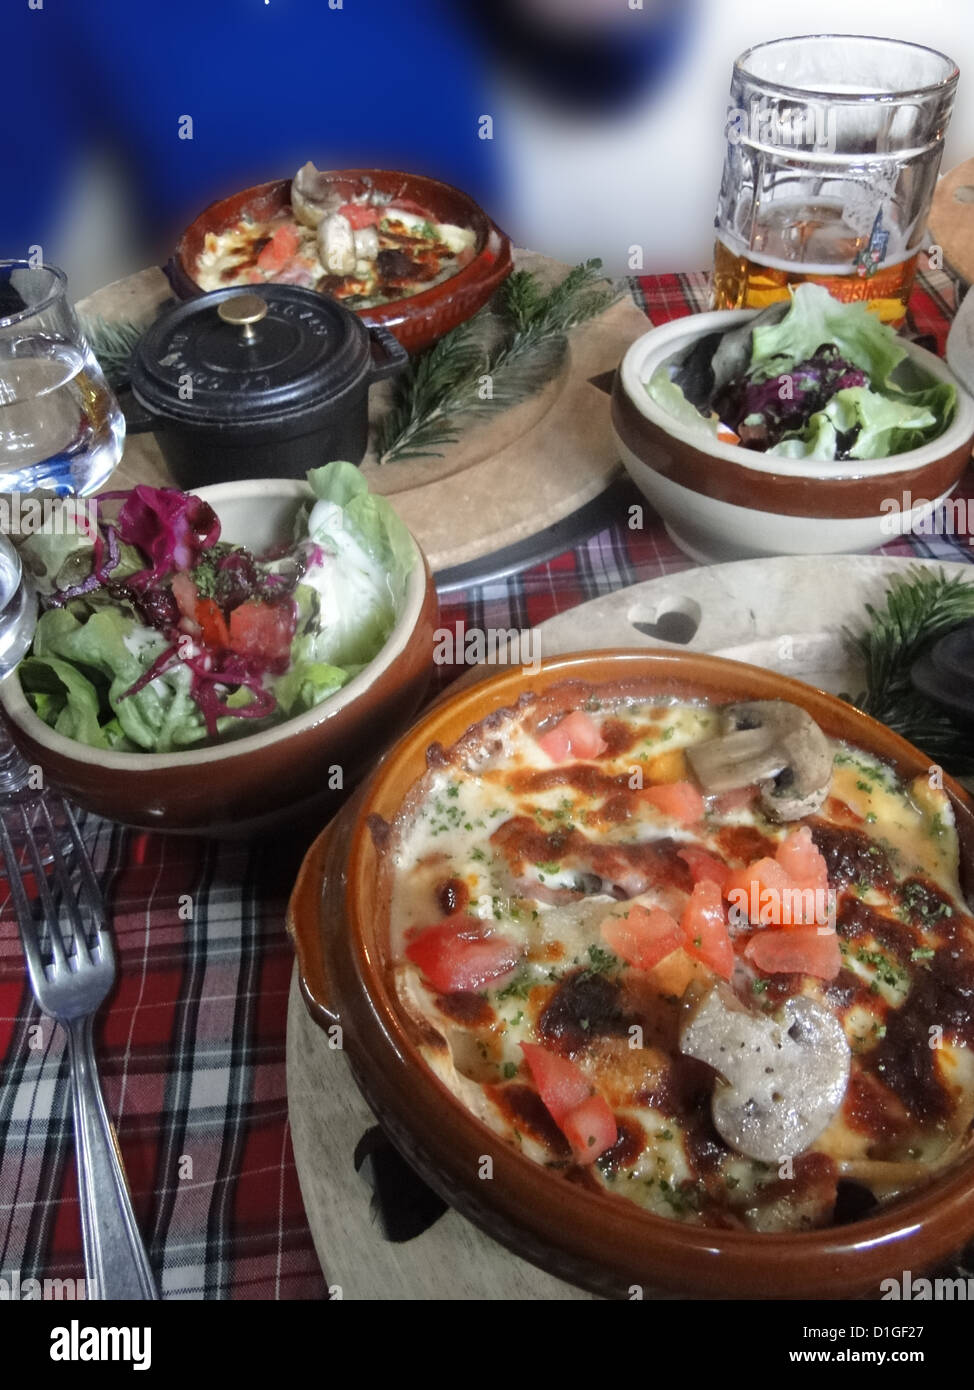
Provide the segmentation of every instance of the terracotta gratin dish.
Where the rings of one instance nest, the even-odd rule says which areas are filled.
[[[457,1101],[422,1060],[413,1025],[397,1003],[388,957],[389,895],[367,819],[374,814],[393,822],[412,784],[427,770],[426,751],[435,741],[447,748],[491,712],[512,707],[523,692],[550,693],[550,713],[563,709],[557,689],[567,681],[614,685],[620,694],[632,679],[665,697],[714,700],[784,699],[802,705],[830,736],[847,740],[886,760],[904,778],[929,769],[929,759],[899,737],[837,698],[775,673],[705,655],[640,649],[568,655],[545,661],[537,674],[511,668],[444,699],[407,733],[307,854],[289,904],[288,926],[295,943],[302,994],[312,1017],[323,1029],[341,1023],[342,1044],[363,1095],[407,1160],[452,1206],[519,1255],[567,1280],[609,1297],[630,1297],[633,1285],[645,1293],[700,1297],[840,1299],[877,1295],[882,1278],[929,1267],[959,1248],[974,1231],[974,1154],[930,1185],[858,1222],[797,1234],[767,1234],[693,1226],[647,1213],[628,1201],[575,1185],[513,1149]],[[964,893],[974,885],[974,806],[956,782],[943,778],[958,819]],[[480,1181],[478,1167],[484,1154],[493,1156],[493,1181]]]
[[[427,177],[388,170],[336,170],[330,178],[348,201],[370,188],[419,204],[441,222],[471,228],[476,232],[476,252],[473,260],[455,275],[415,296],[357,311],[367,327],[384,326],[411,352],[420,352],[481,309],[513,269],[511,242],[471,197],[452,186]],[[186,300],[204,293],[195,279],[195,269],[208,232],[222,233],[246,213],[260,221],[290,207],[291,179],[282,179],[255,186],[210,204],[185,230],[166,270],[177,296]]]

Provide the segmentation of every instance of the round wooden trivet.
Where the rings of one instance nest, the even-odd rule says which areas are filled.
[[[643,313],[628,296],[595,320],[579,326],[571,335],[570,350],[561,374],[529,401],[465,428],[457,444],[444,446],[442,456],[377,465],[374,457],[367,457],[362,467],[372,489],[389,496],[426,553],[434,572],[466,564],[529,538],[569,516],[602,492],[620,470],[610,428],[608,393],[590,380],[615,369],[629,344],[650,326]],[[149,323],[172,292],[161,270],[152,268],[105,287],[79,303],[78,308],[88,317]],[[153,434],[128,437],[123,458],[109,486],[117,488],[144,482],[167,486],[173,483]],[[554,280],[566,272],[567,267],[525,251],[516,253],[517,264]],[[386,398],[381,388],[374,388],[370,405],[373,416],[381,411]]]

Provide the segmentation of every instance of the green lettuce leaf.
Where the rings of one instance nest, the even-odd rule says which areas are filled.
[[[759,375],[777,375],[796,363],[808,360],[823,344],[834,343],[844,357],[868,373],[873,387],[885,387],[892,372],[907,357],[907,351],[894,332],[863,304],[839,302],[822,286],[806,282],[793,291],[790,310],[778,323],[759,325],[754,330],[750,372]]]
[[[688,400],[682,388],[671,379],[669,363],[662,363],[654,372],[645,386],[647,393],[662,409],[688,427],[715,438],[719,423],[717,415],[713,412],[706,417]]]
[[[93,747],[106,748],[110,746],[108,738],[101,726],[102,701],[97,687],[70,662],[49,656],[44,658],[28,656],[19,665],[18,674],[26,696],[40,718],[58,733]]]
[[[76,729],[69,735],[96,747],[121,746],[121,738],[137,749],[164,752],[198,743],[207,737],[205,722],[189,692],[191,673],[179,662],[134,695],[125,695],[167,645],[160,634],[139,624],[120,607],[103,607],[89,614],[84,621],[68,608],[48,610],[38,621],[31,655],[21,668],[27,667],[25,691],[51,694],[51,678],[42,683],[39,671],[44,662],[65,687]],[[99,717],[97,732],[92,725],[87,686],[93,692]],[[85,685],[70,690],[64,668],[70,668]],[[38,713],[50,723],[50,701],[42,705],[35,704]],[[60,733],[64,729],[57,721],[54,726]]]
[[[343,668],[367,663],[377,655],[393,629],[404,600],[408,578],[417,558],[408,530],[386,499],[371,493],[355,466],[339,461],[308,473],[308,481],[317,499],[308,517],[308,537],[321,549],[320,563],[310,564],[296,593],[300,613],[310,602],[299,590],[312,587],[317,595],[317,615],[300,621],[292,650],[292,660]]]
[[[326,663],[306,660],[293,662],[289,670],[272,682],[272,690],[284,714],[290,717],[311,709],[342,687],[350,678],[348,671]]]
[[[956,393],[951,383],[941,383],[924,391],[909,393],[892,391],[883,394],[864,387],[846,388],[836,393],[822,410],[813,414],[801,435],[787,437],[766,452],[772,455],[821,459],[836,459],[839,436],[858,429],[849,457],[862,460],[888,457],[920,446],[941,430],[956,401]]]

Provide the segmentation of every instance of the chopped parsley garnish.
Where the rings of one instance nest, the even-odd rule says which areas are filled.
[[[953,915],[952,907],[929,891],[921,882],[909,881],[903,885],[901,897],[902,907],[911,918],[918,918],[923,925],[932,926],[942,919]]]
[[[527,999],[535,982],[531,972],[526,969],[522,968],[504,988],[498,991],[495,997],[498,1001],[510,999]]]
[[[879,980],[893,988],[900,987],[906,980],[906,973],[882,952],[859,948],[855,953],[857,961],[874,968]]]
[[[596,944],[588,946],[588,954],[591,965],[591,970],[596,973],[608,973],[620,966],[619,958],[612,952]]]
[[[516,1063],[512,1061],[504,1062],[503,1069],[503,1074],[504,1078],[509,1080],[514,1078],[517,1075],[518,1067]]]

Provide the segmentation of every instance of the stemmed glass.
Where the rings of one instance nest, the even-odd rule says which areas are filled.
[[[22,261],[0,261],[0,494],[4,494],[4,516],[12,532],[19,530],[21,518],[52,525],[51,506],[31,510],[17,505],[19,494],[41,492],[59,497],[87,496],[103,486],[121,458],[125,430],[123,413],[86,341],[66,293],[67,277],[59,268]],[[0,529],[0,681],[8,675],[30,647],[36,622],[36,597],[14,546]],[[27,767],[5,729],[0,725],[0,812],[17,802],[25,807],[39,795]]]

